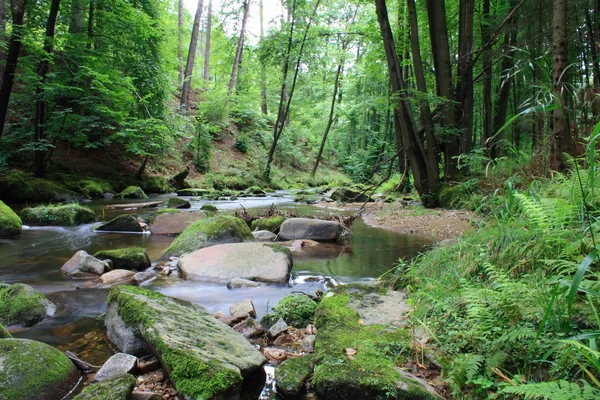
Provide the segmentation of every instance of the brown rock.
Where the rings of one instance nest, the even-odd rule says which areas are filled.
[[[253,318],[249,317],[241,322],[233,326],[233,329],[238,332],[247,339],[252,338],[259,336],[264,333],[264,329],[260,323]]]
[[[286,353],[282,350],[274,348],[264,348],[263,350],[263,354],[269,363],[274,364],[278,364],[286,360]]]

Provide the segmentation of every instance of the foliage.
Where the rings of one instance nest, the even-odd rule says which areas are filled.
[[[317,307],[317,303],[304,294],[292,294],[283,298],[273,309],[271,320],[276,321],[280,318],[284,320],[287,324],[300,329],[307,326],[314,318],[314,314]]]

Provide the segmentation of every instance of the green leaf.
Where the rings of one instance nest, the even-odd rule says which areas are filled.
[[[598,253],[595,248],[591,253],[587,255],[580,265],[576,273],[568,295],[568,311],[571,315],[574,301],[577,292],[580,284],[585,274],[591,265],[598,257]]]

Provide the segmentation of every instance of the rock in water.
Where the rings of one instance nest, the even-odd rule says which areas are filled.
[[[99,226],[94,229],[96,231],[104,231],[127,232],[132,232],[143,233],[143,229],[138,220],[133,215],[125,214],[117,217]]]
[[[63,398],[72,390],[79,380],[80,375],[78,370],[68,357],[60,351],[41,342],[23,339],[0,339],[0,399],[7,400],[59,400]]]
[[[199,281],[228,281],[235,278],[240,278],[254,281],[272,283],[288,283],[292,267],[292,258],[290,250],[276,244],[254,243],[235,243],[233,244],[225,244],[208,247],[182,256],[179,260],[180,275],[185,279]]]
[[[129,399],[134,388],[136,381],[135,377],[129,374],[124,374],[117,377],[105,380],[101,382],[94,383],[88,386],[78,395],[73,398],[73,400],[125,400]]]
[[[251,317],[256,318],[256,311],[253,303],[251,299],[245,299],[240,302],[233,304],[230,308],[230,315],[234,315],[238,313],[243,313],[248,315]]]
[[[261,242],[274,242],[277,237],[277,235],[269,231],[265,230],[261,230],[259,231],[254,231],[253,234],[256,240],[260,241]]]
[[[22,220],[28,224],[58,226],[70,226],[94,222],[96,220],[95,213],[90,209],[77,204],[67,204],[65,205],[55,205],[39,206],[31,208],[25,208],[21,213]]]
[[[241,322],[233,326],[233,329],[241,334],[243,337],[248,339],[258,337],[264,333],[264,329],[260,323],[253,318],[249,317]]]
[[[134,186],[129,186],[120,193],[119,195],[122,199],[126,198],[143,199],[147,199],[148,197],[145,193],[140,187]]]
[[[186,209],[191,208],[191,203],[187,200],[175,197],[171,197],[173,198],[170,198],[167,204],[167,207],[172,208],[182,209]]]
[[[110,357],[105,363],[102,367],[97,373],[95,379],[100,382],[120,376],[128,373],[135,369],[137,364],[137,358],[131,355],[123,353],[117,353]]]
[[[276,386],[277,392],[290,397],[299,396],[305,390],[305,382],[313,372],[315,363],[314,356],[310,355],[304,356],[284,361],[275,372],[276,380]]]
[[[22,227],[22,222],[20,218],[11,208],[7,206],[4,202],[0,201],[0,238],[9,238],[17,236],[21,233]]]
[[[145,282],[155,278],[157,276],[153,273],[148,271],[142,271],[144,272],[139,272],[134,275],[132,279],[132,284],[139,286]]]
[[[254,237],[247,224],[242,220],[238,218],[230,216],[219,216],[211,218],[202,219],[192,224],[182,232],[166,251],[161,260],[167,259],[172,256],[177,256],[211,246],[219,244],[255,241]]]
[[[126,269],[139,271],[143,271],[151,266],[151,261],[144,248],[135,247],[133,248],[126,248],[114,250],[106,250],[100,251],[94,254],[94,257],[101,260],[111,260],[113,269]]]
[[[281,239],[285,240],[304,239],[308,239],[318,241],[335,241],[341,236],[342,228],[338,222],[304,218],[292,218],[285,221],[281,226],[279,235]]]
[[[47,317],[53,316],[56,309],[56,306],[48,300],[37,290],[25,284],[18,284],[8,285],[0,283],[0,323],[7,326],[16,325],[31,326]]]
[[[276,337],[282,333],[288,330],[289,328],[288,324],[281,318],[279,318],[275,324],[269,328],[268,332],[268,336],[271,338],[275,338]]]
[[[121,284],[130,282],[135,274],[135,272],[127,270],[118,269],[111,271],[104,274],[99,278],[99,282],[105,284],[121,283]]]
[[[106,271],[110,269],[108,262],[100,260],[90,255],[83,250],[80,250],[68,261],[61,267],[60,271],[69,276],[75,278],[94,278],[100,276]]]
[[[244,279],[237,278],[233,279],[227,283],[227,288],[230,289],[251,288],[257,287],[264,286],[264,283],[256,282],[250,280]]]
[[[165,213],[157,215],[151,223],[150,228],[152,234],[159,235],[165,235],[172,236],[177,235],[184,231],[189,226],[196,221],[207,218],[206,214],[201,211],[193,211],[189,212]]]
[[[216,319],[201,306],[181,300],[177,300],[152,291],[136,287],[120,286],[111,290],[108,300],[108,307],[105,319],[109,339],[123,351],[129,353],[134,339],[146,346],[145,350],[153,352],[159,359],[181,397],[195,399],[211,399],[219,396],[226,398],[238,388],[244,376],[258,370],[265,361],[264,357],[254,347],[235,331]],[[144,348],[138,348],[138,355],[143,352]]]
[[[254,231],[260,231],[265,230],[276,234],[283,223],[287,219],[282,216],[274,216],[272,217],[267,217],[254,220],[251,224],[251,229]]]

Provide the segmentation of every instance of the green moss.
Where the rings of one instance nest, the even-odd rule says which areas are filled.
[[[262,218],[252,221],[251,228],[253,231],[258,230],[267,230],[272,232],[277,233],[281,225],[285,222],[286,218],[282,216],[271,216],[273,217]]]
[[[186,200],[177,197],[174,197],[170,198],[167,204],[167,207],[174,208],[190,208],[191,206],[190,202]]]
[[[126,198],[143,199],[147,199],[148,197],[145,193],[140,187],[134,186],[128,186],[128,187],[119,193],[119,195],[122,199]]]
[[[167,250],[164,257],[176,255],[176,256],[216,244],[242,242],[255,240],[249,228],[245,222],[238,218],[230,216],[219,216],[211,218],[203,219],[195,222],[183,231],[171,245]]]
[[[44,319],[46,315],[46,308],[45,304],[48,300],[38,291],[27,285],[21,284],[15,284],[13,285],[4,285],[0,286],[0,323],[7,326],[18,325],[30,326]]]
[[[31,224],[68,226],[94,222],[96,220],[94,212],[88,208],[75,203],[64,205],[55,205],[39,206],[31,208],[26,208],[22,211],[21,216],[24,222]]]
[[[276,370],[276,384],[277,392],[285,396],[297,396],[301,394],[305,388],[304,383],[313,372],[315,364],[315,360],[313,355],[306,355],[301,357],[285,360]]]
[[[471,202],[471,197],[481,192],[479,179],[473,178],[457,184],[453,186],[450,186],[446,184],[442,184],[438,189],[439,203],[441,207],[448,208],[473,209],[475,205]]]
[[[7,206],[4,202],[0,201],[0,238],[8,238],[12,237],[17,236],[21,233],[22,227],[22,223],[19,217],[11,208]]]
[[[0,180],[0,195],[2,199],[14,202],[27,202],[72,201],[81,198],[80,195],[57,184],[48,180],[34,177],[32,174],[16,170],[12,170],[5,174]]]
[[[73,400],[129,400],[136,383],[136,378],[128,373],[114,378],[105,380],[101,382],[97,382],[85,387],[81,393],[73,398]]]
[[[194,188],[190,188],[186,189],[182,189],[177,191],[177,195],[180,196],[203,196],[212,193],[213,191],[212,189]]]
[[[204,204],[200,209],[204,211],[212,212],[214,213],[218,212],[218,208],[215,206],[211,204]]]
[[[0,325],[0,339],[12,338],[12,336],[5,327],[1,324]]]
[[[67,395],[76,382],[79,374],[70,359],[59,350],[40,342],[22,339],[0,339],[0,357],[2,361],[2,366],[0,370],[0,395],[0,399],[21,400],[35,400],[47,398],[48,393],[52,393],[57,399]]]
[[[106,250],[100,251],[94,254],[94,257],[103,260],[112,260],[114,269],[127,269],[144,270],[150,266],[150,260],[144,248],[135,247],[133,248],[125,248],[113,250]]]
[[[302,294],[291,294],[284,297],[273,309],[273,320],[283,319],[287,324],[297,328],[302,328],[307,326],[314,318],[315,311],[318,304],[307,296]]]
[[[296,195],[294,198],[294,202],[307,202],[309,200],[307,195]]]
[[[170,193],[174,191],[174,189],[171,185],[166,177],[160,176],[151,176],[145,178],[140,181],[140,186],[145,192],[150,193]]]

